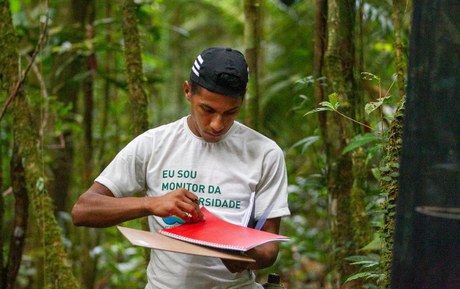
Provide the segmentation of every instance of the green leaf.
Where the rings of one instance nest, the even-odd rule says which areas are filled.
[[[327,108],[329,110],[334,111],[335,109],[334,105],[332,103],[325,101],[321,102],[320,104],[323,108]]]
[[[321,108],[317,108],[308,112],[303,115],[306,116],[313,113],[324,111],[333,111],[332,109],[325,107],[319,107]]]
[[[354,274],[349,277],[345,280],[345,283],[347,283],[347,282],[361,278],[366,278],[372,275],[372,273],[368,272],[362,272],[360,273]]]
[[[398,172],[394,172],[389,175],[394,178],[398,178],[399,177],[399,173]]]
[[[382,181],[388,182],[393,180],[392,179],[392,178],[388,176],[384,176],[386,177],[382,177]]]
[[[380,140],[380,136],[376,135],[378,134],[369,133],[368,134],[360,135],[355,136],[344,149],[342,153],[343,154],[345,154],[358,148],[375,141]]]
[[[369,260],[369,257],[368,256],[360,255],[353,255],[355,256],[350,256],[345,258],[347,261],[358,262],[360,261]]]
[[[318,136],[312,136],[302,139],[294,144],[292,147],[294,148],[295,147],[302,146],[302,150],[301,153],[303,154],[308,148],[309,147],[314,143],[320,139],[320,137]]]
[[[338,100],[338,94],[336,93],[331,93],[333,94],[329,94],[328,97],[330,103],[335,110],[338,106],[339,105]]]
[[[365,106],[365,112],[368,114],[372,113],[374,111],[380,107],[383,103],[383,99],[380,99],[379,101],[367,103]]]
[[[380,250],[382,248],[382,244],[381,240],[379,236],[376,236],[373,240],[361,249],[362,250],[367,251]]]

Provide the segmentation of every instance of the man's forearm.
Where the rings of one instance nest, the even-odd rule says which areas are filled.
[[[278,243],[274,242],[270,242],[259,246],[247,252],[249,256],[256,260],[256,262],[249,265],[249,269],[256,270],[264,269],[273,265],[277,258],[278,252]]]
[[[109,227],[130,220],[150,215],[145,205],[145,198],[141,197],[115,198],[110,191],[100,184],[95,183],[86,193],[82,194],[72,209],[72,220],[75,226],[102,227]]]

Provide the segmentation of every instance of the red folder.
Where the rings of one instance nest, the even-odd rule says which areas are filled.
[[[118,228],[123,235],[134,245],[140,246],[153,249],[162,250],[179,253],[220,258],[255,263],[254,259],[244,255],[231,252],[227,252],[212,248],[197,245],[164,236],[156,232],[145,231],[124,227],[118,226]]]
[[[280,235],[241,226],[230,223],[219,218],[211,213],[203,206],[202,211],[205,217],[205,221],[196,223],[186,223],[172,228],[162,229],[158,231],[161,234],[177,239],[196,244],[215,248],[245,252],[257,246],[268,242],[277,241],[287,241],[288,237]]]

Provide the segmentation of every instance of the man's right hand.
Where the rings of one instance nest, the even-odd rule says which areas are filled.
[[[146,209],[152,212],[151,214],[162,217],[168,217],[174,215],[182,219],[187,222],[197,222],[204,221],[204,216],[199,206],[199,198],[194,194],[184,189],[181,188],[170,192],[162,196],[158,197],[145,197],[146,204],[145,202]]]

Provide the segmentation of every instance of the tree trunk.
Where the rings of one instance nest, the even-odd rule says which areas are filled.
[[[93,152],[94,148],[93,141],[93,120],[94,98],[94,82],[96,75],[97,64],[95,52],[91,51],[86,58],[86,68],[89,74],[83,82],[83,146],[82,150],[83,154],[83,183],[85,187],[89,187],[93,181]],[[90,228],[82,228],[81,249],[81,280],[84,287],[88,289],[94,288],[97,271],[97,259],[93,258],[90,253],[93,248],[98,245],[99,233]],[[87,0],[82,8],[86,11],[85,17],[81,20],[85,22],[85,41],[92,41],[95,35],[94,24],[96,9],[94,1]]]
[[[325,92],[322,85],[323,79],[324,58],[327,42],[327,0],[316,0],[315,6],[316,6],[315,14],[314,35],[314,69],[313,73],[315,82],[314,83],[314,93],[316,102],[319,103],[325,101]],[[329,139],[327,138],[328,132],[328,114],[324,113],[319,113],[318,116],[320,131],[323,141],[324,151],[329,151]]]
[[[397,75],[398,91],[399,98],[403,98],[406,93],[405,90],[405,83],[406,67],[405,65],[406,61],[403,53],[402,32],[402,27],[401,27],[403,7],[402,7],[406,1],[398,0],[393,0],[393,11],[392,15],[394,28],[395,42],[395,59]]]
[[[14,227],[13,225],[14,230],[11,234],[8,255],[8,260],[6,266],[6,281],[3,288],[10,289],[15,288],[15,283],[18,272],[19,272],[28,224],[29,199],[27,194],[24,168],[21,162],[21,157],[17,151],[17,145],[13,143],[13,157],[11,161],[11,173],[13,193],[15,197],[15,210]]]
[[[177,27],[177,29],[170,29],[168,33],[168,43],[167,41],[168,48],[167,59],[168,63],[171,63],[171,67],[170,71],[165,71],[171,81],[167,81],[165,84],[165,88],[168,92],[166,93],[172,97],[170,103],[174,103],[176,107],[175,111],[177,115],[182,115],[184,111],[188,106],[186,104],[183,91],[184,73],[184,68],[190,68],[188,62],[185,62],[183,50],[184,52],[186,49],[187,40],[183,33],[178,30],[184,25],[184,14],[191,13],[187,11],[187,5],[178,5],[176,1],[164,1],[165,7],[168,12],[167,17],[169,24],[173,27]],[[155,112],[155,119],[157,120],[161,119],[161,109]]]
[[[137,25],[137,19],[135,13],[137,7],[133,0],[121,0],[122,25],[122,29],[124,41],[124,50],[126,65],[126,76],[128,84],[129,96],[129,110],[132,115],[132,129],[134,136],[136,136],[148,129],[147,100],[146,94],[143,86],[145,77],[144,77],[142,64],[140,40]]]
[[[432,1],[414,1],[409,52],[407,97],[404,119],[403,141],[396,213],[391,280],[391,289],[408,289],[459,288],[460,280],[460,193],[460,100],[459,96],[460,86],[459,54],[460,24],[460,2],[456,0]]]
[[[124,37],[125,48],[124,52],[126,64],[126,70],[125,74],[127,78],[129,93],[128,99],[129,107],[129,112],[134,112],[132,124],[131,124],[134,137],[142,133],[148,129],[147,97],[143,86],[145,77],[144,78],[142,62],[140,39],[137,26],[137,19],[135,13],[137,7],[133,0],[121,0],[122,23],[123,39]],[[141,218],[141,224],[144,230],[149,230],[147,218]],[[148,260],[150,256],[150,249],[146,248],[144,252],[145,259]]]
[[[358,164],[359,159],[353,158],[350,153],[341,154],[351,137],[359,130],[352,123],[335,114],[330,117],[325,144],[329,144],[326,150],[328,170],[327,180],[329,192],[329,201],[330,221],[333,239],[333,266],[335,270],[334,278],[335,288],[341,288],[346,278],[355,272],[356,268],[352,267],[345,258],[356,254],[356,249],[360,247],[356,241],[356,226],[360,226],[356,214],[361,215],[363,207],[358,198],[363,193],[359,179],[355,179],[355,174],[362,174],[362,164]],[[358,115],[356,106],[359,104],[354,77],[354,67],[355,63],[353,35],[355,11],[355,3],[351,0],[344,1],[328,0],[328,43],[325,55],[325,61],[330,93],[337,93],[341,111],[354,119]],[[346,283],[343,288],[360,288],[361,284],[357,281]],[[355,212],[356,208],[361,211]]]
[[[260,71],[261,53],[260,44],[262,36],[262,26],[261,22],[262,10],[262,4],[263,0],[244,0],[245,23],[244,36],[246,49],[245,53],[249,68],[249,77],[248,90],[246,96],[245,120],[247,125],[257,130],[259,125],[258,121],[260,117],[259,107],[260,95]]]
[[[391,122],[390,127],[385,137],[388,141],[385,146],[385,150],[380,167],[380,186],[383,193],[386,197],[385,202],[381,205],[384,212],[384,224],[380,231],[382,241],[381,262],[381,266],[385,277],[381,284],[381,288],[388,288],[391,272],[392,252],[396,210],[398,191],[399,166],[402,140],[404,105],[404,100],[402,100],[400,106],[395,114],[394,120]]]
[[[385,147],[385,153],[382,159],[380,167],[381,167],[380,186],[383,193],[386,197],[386,199],[382,206],[384,212],[384,224],[380,233],[382,237],[381,266],[385,277],[381,285],[382,288],[389,288],[391,271],[393,241],[395,225],[396,206],[397,202],[398,190],[399,166],[402,142],[403,121],[405,100],[405,77],[406,73],[405,60],[403,56],[403,51],[401,24],[402,13],[401,9],[403,3],[399,0],[393,0],[393,18],[395,41],[395,61],[397,74],[398,91],[398,95],[401,99],[400,104],[390,125],[386,138],[388,142]]]
[[[119,141],[114,139],[114,138],[118,138],[118,134],[109,140],[106,138],[109,122],[109,110],[112,102],[116,104],[118,95],[118,90],[113,89],[111,79],[116,77],[116,73],[113,72],[115,66],[115,55],[112,50],[108,49],[106,52],[101,62],[101,66],[103,66],[106,77],[104,84],[102,104],[100,114],[102,116],[98,119],[100,130],[97,132],[101,140],[105,140],[99,143],[97,148],[98,150],[94,160],[98,162],[94,166],[96,172],[102,171],[110,159],[106,153],[106,149],[107,145],[115,147],[118,147]],[[113,24],[107,22],[105,32],[105,42],[110,45],[113,43]],[[108,19],[114,17],[112,7],[115,3],[110,0],[105,0],[105,13],[104,17]],[[120,122],[116,116],[110,121],[110,125],[114,127],[116,132]]]
[[[43,247],[45,266],[42,280],[44,288],[79,288],[69,266],[61,236],[61,232],[54,215],[52,201],[46,190],[44,174],[42,168],[43,161],[37,146],[38,134],[30,110],[24,91],[20,88],[13,101],[10,109],[13,119],[14,141],[17,145],[17,154],[21,159],[25,174],[25,185],[31,201],[33,216],[36,221]],[[2,19],[2,26],[0,30],[0,43],[7,43],[6,50],[1,52],[2,74],[9,87],[8,91],[9,95],[14,95],[16,84],[19,80],[18,73],[19,62],[18,45],[7,0],[0,0],[0,19]]]
[[[74,166],[74,155],[75,147],[74,134],[72,130],[71,125],[65,127],[59,137],[51,140],[55,145],[52,146],[53,150],[53,162],[51,166],[53,174],[52,182],[50,182],[50,193],[56,205],[56,211],[67,211],[69,196],[70,179],[73,174]],[[55,70],[61,72],[53,75],[53,94],[57,95],[57,100],[65,106],[71,105],[71,114],[63,119],[63,121],[70,124],[75,123],[74,117],[77,113],[78,95],[80,91],[80,82],[74,80],[73,78],[83,72],[85,67],[85,59],[82,55],[77,55],[75,50],[70,51],[57,55],[53,58]],[[71,0],[66,4],[60,5],[56,8],[59,12],[56,16],[56,21],[64,26],[67,32],[65,40],[72,44],[81,43],[84,39],[85,26],[87,22],[89,3],[93,0]]]
[[[0,139],[0,232],[5,232],[3,224],[4,224],[5,208],[4,196],[3,192],[4,188],[4,182],[3,159],[3,143]],[[4,250],[0,250],[0,286],[3,288],[7,286],[5,284],[6,280],[6,268],[4,268]],[[4,238],[0,238],[0,248],[3,248],[4,244]],[[2,83],[0,81],[0,91],[5,91],[4,87],[2,87]],[[0,43],[0,49],[4,51],[3,46],[5,44]],[[3,24],[0,19],[0,29],[3,29]],[[4,72],[2,70],[0,67],[0,74]],[[3,11],[0,11],[0,15],[3,15]],[[1,6],[0,9],[4,9]],[[2,93],[0,96],[4,96]],[[0,60],[2,60],[1,55]]]
[[[0,243],[0,288],[10,289],[14,288],[21,262],[28,222],[28,208],[29,210],[27,191],[25,187],[24,170],[21,162],[21,158],[17,151],[17,145],[14,143],[13,152],[13,157],[10,162],[10,172],[12,189],[15,199],[13,228],[14,232],[8,232],[4,230],[3,225],[4,207],[3,184],[3,157],[0,157],[1,170],[0,189],[0,230],[5,236],[10,234],[10,240],[9,249],[4,256],[4,247],[3,240],[8,239],[2,237]],[[17,71],[13,71],[15,53],[14,46],[16,42],[16,37],[9,21],[11,21],[11,16],[8,3],[0,0],[0,32],[0,62],[2,65],[0,68],[0,75],[6,76],[14,72],[16,76]],[[2,91],[10,91],[11,82],[7,82],[7,77],[4,77],[5,82],[0,82]],[[4,149],[0,149],[1,154]]]

